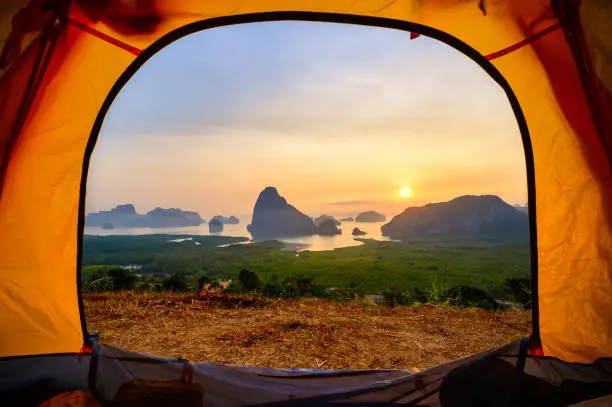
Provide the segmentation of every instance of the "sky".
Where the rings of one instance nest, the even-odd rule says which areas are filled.
[[[475,62],[447,45],[423,36],[410,41],[408,33],[382,28],[312,22],[265,22],[210,29],[182,38],[157,53],[130,80],[118,95],[105,119],[90,165],[87,190],[87,212],[106,210],[123,203],[133,203],[141,213],[159,206],[198,211],[206,219],[216,214],[241,215],[250,213],[261,189],[272,185],[297,208],[312,215],[325,213],[349,215],[373,209],[391,216],[407,207],[448,200],[464,194],[495,194],[513,205],[526,203],[526,176],[523,149],[518,126],[503,90]]]

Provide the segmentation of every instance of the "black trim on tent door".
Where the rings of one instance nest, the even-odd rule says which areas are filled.
[[[249,23],[281,21],[296,21],[338,23],[386,28],[420,34],[437,40],[458,50],[476,63],[490,75],[503,89],[515,115],[522,138],[526,163],[528,198],[528,212],[530,231],[530,254],[533,338],[536,344],[540,344],[539,329],[538,276],[538,261],[537,238],[535,170],[533,150],[526,120],[517,98],[509,84],[497,68],[476,50],[457,38],[440,30],[412,22],[376,17],[332,13],[293,11],[278,11],[226,16],[194,22],[179,28],[165,35],[147,48],[131,63],[114,84],[103,103],[94,123],[86,148],[83,161],[80,193],[79,212],[77,230],[78,253],[77,262],[77,277],[81,276],[85,215],[85,202],[88,170],[92,154],[104,120],[111,105],[123,87],[140,68],[147,61],[158,52],[175,41],[193,33],[219,27]],[[83,328],[84,342],[88,339],[81,291],[79,281],[79,303]]]

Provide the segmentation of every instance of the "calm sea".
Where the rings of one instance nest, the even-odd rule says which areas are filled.
[[[332,250],[336,248],[361,245],[362,243],[355,240],[351,233],[354,227],[358,227],[359,229],[369,234],[357,237],[362,238],[370,238],[378,240],[391,240],[381,235],[381,227],[385,222],[360,223],[354,222],[343,222],[341,226],[342,234],[333,236],[321,236],[317,235],[277,239],[285,243],[289,247],[297,249],[305,249],[315,251]],[[213,234],[209,233],[208,222],[198,226],[188,227],[160,228],[117,228],[109,230],[105,230],[97,227],[85,227],[85,234],[92,235],[133,235],[156,234],[177,234],[200,235],[215,235],[252,238],[246,229],[250,219],[249,217],[246,222],[241,219],[240,224],[234,225],[224,225],[224,232]]]

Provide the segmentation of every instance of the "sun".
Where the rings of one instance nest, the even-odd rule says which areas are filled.
[[[402,187],[399,192],[401,196],[407,198],[412,196],[412,189],[409,187]]]

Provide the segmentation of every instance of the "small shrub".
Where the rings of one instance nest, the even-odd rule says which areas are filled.
[[[88,281],[84,282],[82,288],[84,292],[95,293],[105,292],[109,292],[114,291],[114,287],[112,278],[108,276],[105,276],[90,282]]]
[[[260,286],[260,282],[258,277],[256,273],[245,269],[243,269],[239,275],[239,280],[242,287],[246,290],[250,291],[257,290]]]
[[[277,274],[272,275],[265,283],[263,289],[263,294],[267,296],[274,297],[280,297],[282,290],[282,286],[279,278]]]
[[[496,309],[497,305],[494,299],[487,294],[484,290],[469,286],[458,286],[448,290],[447,299],[450,305],[465,307],[476,307],[488,310]]]
[[[346,302],[350,301],[354,299],[354,293],[350,290],[343,288],[336,288],[335,287],[326,289],[325,297],[333,301]]]
[[[406,297],[402,291],[398,289],[390,289],[392,290],[387,290],[382,293],[384,300],[384,304],[393,307],[400,305],[404,305],[408,303],[408,301]]]
[[[523,278],[519,278],[507,279],[502,287],[513,296],[517,302],[520,302],[527,309],[531,309],[532,301],[531,280],[528,276]]]

